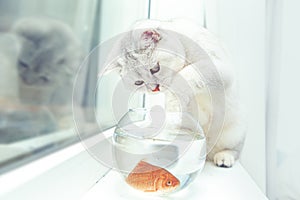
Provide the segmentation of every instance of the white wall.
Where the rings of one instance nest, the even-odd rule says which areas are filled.
[[[265,160],[265,1],[257,0],[246,0],[242,1],[236,0],[211,0],[206,1],[207,11],[207,28],[218,35],[223,43],[227,48],[233,62],[239,83],[239,89],[241,100],[244,105],[247,116],[248,127],[247,136],[243,152],[241,158],[241,163],[246,169],[262,190],[265,191],[266,174],[265,167],[266,167]]]
[[[299,167],[300,163],[299,156],[300,149],[299,142],[300,138],[299,133],[300,94],[298,88],[300,84],[299,73],[300,75],[300,64],[299,49],[300,41],[299,37],[300,33],[300,29],[297,23],[300,16],[299,9],[300,5],[300,1],[284,0],[278,0],[270,2],[271,11],[270,16],[272,20],[272,32],[270,32],[271,39],[269,49],[270,53],[268,65],[268,74],[270,78],[269,84],[268,117],[268,130],[267,134],[268,144],[267,148],[268,152],[267,158],[268,164],[268,195],[270,199],[300,199],[300,185],[299,181],[300,177]]]
[[[299,118],[300,108],[299,104],[300,100],[300,94],[298,88],[300,84],[299,73],[300,75],[300,59],[299,52],[300,38],[299,40],[300,32],[300,28],[295,26],[295,20],[300,19],[300,14],[298,10],[300,3],[299,1],[283,1],[282,13],[281,38],[277,46],[280,50],[281,54],[280,59],[280,68],[278,72],[280,75],[279,88],[270,88],[278,90],[279,97],[278,124],[277,146],[279,150],[283,149],[287,153],[299,152],[299,145],[300,135],[298,134],[299,126]]]
[[[204,19],[204,1],[202,0],[166,0],[160,1],[162,0],[151,0],[151,10],[150,17],[151,19],[168,20],[174,18],[181,18],[190,19],[199,24],[199,25],[203,25]]]

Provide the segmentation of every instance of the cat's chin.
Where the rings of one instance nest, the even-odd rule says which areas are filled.
[[[47,87],[48,85],[48,88],[51,84],[49,81],[48,83],[46,82],[31,80],[22,79],[21,82],[24,86],[29,87]]]
[[[152,95],[154,95],[162,93],[161,91],[149,91],[151,92],[147,92],[150,93]]]

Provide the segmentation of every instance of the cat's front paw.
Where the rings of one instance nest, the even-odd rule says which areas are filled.
[[[214,156],[214,163],[219,167],[223,167],[227,168],[232,167],[232,164],[233,166],[235,160],[234,155],[231,155],[233,154],[227,151],[223,151],[216,153]]]

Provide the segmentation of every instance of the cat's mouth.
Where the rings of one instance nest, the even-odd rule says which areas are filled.
[[[160,91],[159,86],[159,84],[156,85],[158,86],[154,87],[156,88],[151,91],[153,92],[159,92]]]

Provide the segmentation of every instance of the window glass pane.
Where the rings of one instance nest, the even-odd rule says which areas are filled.
[[[106,73],[102,73],[103,70],[108,68],[111,66],[105,64],[113,61],[106,58],[106,56],[99,57],[102,61],[103,65],[99,65],[99,70],[97,90],[96,97],[97,95],[97,107],[96,112],[98,125],[100,126],[108,124],[114,124],[127,112],[129,108],[137,107],[141,107],[143,103],[143,98],[142,94],[135,93],[128,96],[128,91],[124,86],[117,70],[110,71]],[[100,38],[101,44],[98,49],[106,52],[107,49],[112,49],[114,43],[124,35],[137,20],[144,19],[148,17],[148,7],[149,3],[148,0],[132,0],[128,1],[110,0],[102,0],[101,5],[100,19],[99,21],[101,25],[100,32]],[[106,85],[110,85],[109,89]]]
[[[90,67],[81,71],[82,80],[73,94],[73,84],[79,67],[90,50],[97,44],[99,36],[94,39],[95,34],[100,27],[98,23],[95,27],[95,17],[99,15],[100,2],[95,0],[90,1],[70,0],[0,0],[0,7],[0,135],[0,173],[33,159],[54,151],[79,140],[75,128],[72,109],[78,111],[83,122],[87,122],[86,111],[88,106],[85,102],[87,101],[86,89],[89,85]]]
[[[114,0],[92,0],[88,1],[80,0],[0,0],[0,151],[0,173],[2,173],[73,143],[100,132],[105,129],[114,126],[119,119],[127,110],[123,110],[115,115],[112,104],[115,94],[121,101],[127,94],[118,73],[114,72],[100,75],[101,83],[99,85],[99,74],[106,66],[100,64],[105,57],[100,57],[98,45],[127,30],[136,20],[147,17],[148,5],[148,0],[132,0],[133,4],[126,2]],[[128,101],[128,108],[143,106],[143,95],[132,95]]]

